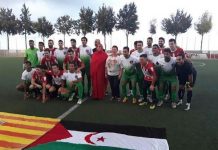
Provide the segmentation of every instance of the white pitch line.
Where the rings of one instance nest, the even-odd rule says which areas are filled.
[[[75,105],[74,105],[61,115],[57,118],[59,119],[63,119],[64,118],[76,109],[82,104],[77,104]],[[87,97],[83,99],[82,102],[82,103],[85,102],[88,98]]]

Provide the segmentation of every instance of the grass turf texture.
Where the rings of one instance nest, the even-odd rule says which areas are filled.
[[[198,72],[197,83],[194,89],[193,96],[193,101],[191,109],[189,112],[183,112],[184,105],[174,110],[167,104],[160,108],[153,110],[149,110],[148,106],[144,106],[140,107],[129,102],[125,104],[109,101],[109,97],[106,97],[104,101],[96,101],[88,100],[68,116],[64,119],[69,120],[95,123],[130,125],[138,125],[148,127],[157,127],[166,128],[169,145],[171,150],[192,150],[196,149],[201,150],[218,150],[218,109],[217,111],[218,103],[218,90],[217,86],[218,80],[217,76],[218,72],[217,67],[218,61],[214,60],[200,60],[193,62]],[[23,94],[16,91],[15,87],[19,82],[22,70],[22,58],[6,58],[0,57],[0,111],[7,112],[30,115],[50,117],[57,117],[63,113],[76,103],[74,102],[59,101],[53,100],[43,104],[36,100],[23,100]],[[207,65],[203,67],[200,66],[203,62]]]

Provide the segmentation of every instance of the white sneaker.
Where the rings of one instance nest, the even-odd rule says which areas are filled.
[[[74,93],[69,97],[68,101],[72,101],[74,99],[75,93]]]
[[[172,108],[175,109],[176,109],[176,105],[177,106],[175,102],[172,102],[171,105]]]
[[[81,105],[79,104],[82,104],[82,99],[79,99],[77,103],[77,104]]]
[[[190,103],[186,103],[187,107],[187,108],[183,110],[187,111],[190,110]]]
[[[148,95],[147,98],[147,99],[151,104],[153,101],[151,95]]]
[[[131,89],[127,95],[129,97],[133,95],[132,91]]]
[[[143,96],[142,98],[141,96],[138,100],[139,104],[140,103],[145,100],[144,99]]]
[[[181,98],[177,104],[177,106],[182,105],[182,100]]]
[[[157,105],[158,107],[162,106],[163,102],[162,100],[158,102]]]
[[[164,98],[165,101],[169,100],[170,96],[169,94],[166,94]]]

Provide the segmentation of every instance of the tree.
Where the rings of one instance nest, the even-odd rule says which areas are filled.
[[[54,25],[58,32],[62,33],[64,36],[64,47],[65,45],[65,38],[66,34],[70,35],[72,32],[73,25],[73,21],[69,15],[65,15],[60,17],[57,19],[57,21],[55,25]]]
[[[96,24],[95,26],[97,30],[97,33],[101,32],[102,33],[104,37],[104,42],[105,48],[106,50],[106,34],[111,34],[116,23],[116,19],[115,14],[112,8],[110,7],[106,7],[104,4],[103,6],[99,8],[98,13],[96,15]]]
[[[29,7],[28,9],[24,3],[23,5],[23,9],[22,7],[20,16],[21,22],[21,26],[22,30],[21,28],[21,33],[25,35],[25,45],[27,49],[27,33],[29,36],[32,32],[33,34],[35,33],[33,25],[33,21],[32,23],[30,16],[31,18],[31,15],[29,11]]]
[[[139,26],[138,18],[136,5],[133,3],[129,3],[131,4],[125,4],[123,8],[119,10],[119,12],[117,16],[117,20],[118,20],[116,27],[117,30],[122,29],[120,30],[125,30],[126,37],[127,43],[127,47],[128,45],[128,40],[129,34],[135,35],[133,34],[135,34],[137,29],[139,29],[138,24]]]
[[[42,18],[38,18],[38,20],[34,25],[35,31],[39,33],[42,37],[43,38],[43,42],[46,42],[44,41],[46,36],[48,39],[53,33],[54,35],[54,30],[53,25],[45,18],[47,17],[40,17]]]
[[[83,36],[86,36],[86,34],[91,32],[93,31],[93,27],[94,25],[95,19],[94,15],[93,10],[92,11],[89,7],[87,8],[82,7],[80,10],[79,16],[80,16],[79,22],[79,26],[82,32]]]
[[[200,18],[199,18],[198,22],[195,23],[195,29],[197,32],[198,33],[201,35],[201,43],[200,50],[202,50],[203,40],[204,34],[208,33],[212,28],[212,17],[208,12],[204,12]]]
[[[9,35],[14,35],[18,33],[18,27],[19,21],[12,12],[12,9],[8,9],[2,8],[0,10],[0,33],[3,32],[5,32],[7,35],[7,47],[8,51],[10,48],[9,45],[10,47],[9,40]]]
[[[79,19],[77,20],[73,20],[72,24],[73,22],[73,26],[71,30],[73,31],[70,31],[74,34],[75,34],[79,36],[81,32],[80,31],[80,24],[79,26],[80,20]]]
[[[176,39],[178,34],[180,33],[184,33],[188,31],[187,30],[191,27],[192,23],[192,18],[190,14],[188,14],[182,10],[177,10],[176,15],[172,15],[168,18],[164,18],[161,23],[162,25],[162,30],[166,32],[168,34],[170,34],[176,37],[174,38]]]
[[[156,34],[156,25],[157,21],[158,20],[154,19],[150,21],[150,27],[149,31],[152,35]]]

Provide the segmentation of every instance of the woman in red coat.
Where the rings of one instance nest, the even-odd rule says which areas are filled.
[[[100,44],[97,46],[97,50],[92,56],[90,67],[91,80],[92,84],[92,98],[95,99],[103,99],[105,95],[105,93],[107,86],[107,80],[105,76],[105,66],[106,60],[108,56],[107,55],[103,50],[103,48],[102,44]]]

